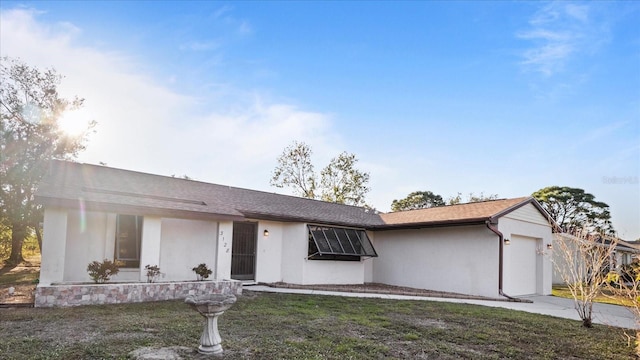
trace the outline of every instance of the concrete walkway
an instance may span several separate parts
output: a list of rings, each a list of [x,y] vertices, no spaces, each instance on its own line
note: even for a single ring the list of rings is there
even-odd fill
[[[350,297],[375,298],[403,300],[422,300],[442,302],[471,304],[522,311],[581,321],[575,309],[573,300],[554,296],[530,296],[525,298],[533,303],[524,303],[501,301],[442,298],[401,295],[366,293],[361,293],[326,291],[305,289],[273,288],[261,285],[244,285],[243,290],[265,292],[322,295],[328,295]],[[632,329],[640,329],[631,311],[623,306],[593,303],[593,323]]]

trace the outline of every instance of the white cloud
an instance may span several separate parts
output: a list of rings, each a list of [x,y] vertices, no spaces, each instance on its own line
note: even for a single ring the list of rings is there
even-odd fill
[[[224,5],[214,12],[213,15],[214,18],[221,18],[226,14],[232,11],[232,7],[228,5]]]
[[[546,45],[530,49],[525,52],[522,64],[533,67],[545,76],[551,76],[556,72],[561,71],[567,58],[575,51],[574,47],[570,44],[566,43],[551,43]]]
[[[237,186],[266,189],[270,172],[275,166],[275,160],[282,150],[294,140],[303,141],[311,145],[315,152],[325,153],[332,151],[326,136],[330,120],[326,115],[302,110],[290,105],[282,104],[266,104],[255,98],[245,111],[230,114],[210,113],[192,124],[185,124],[184,128],[176,129],[175,137],[183,139],[191,145],[185,150],[189,158],[194,157],[203,160],[193,167],[198,173],[202,173],[201,167],[206,167],[216,173],[216,181]]]
[[[517,36],[524,39],[540,39],[553,42],[553,41],[562,42],[566,42],[571,40],[571,35],[567,32],[552,31],[544,29],[535,29],[530,31],[521,33]]]
[[[219,42],[213,41],[191,41],[186,43],[179,46],[180,51],[181,50],[202,51],[214,50],[220,47],[220,46]]]
[[[319,153],[335,153],[335,140],[330,131],[330,117],[325,114],[304,110],[290,104],[274,102],[242,89],[230,89],[224,94],[215,94],[224,100],[180,93],[161,85],[145,73],[146,66],[133,56],[114,51],[107,51],[76,45],[83,30],[69,23],[48,24],[38,21],[38,11],[20,9],[16,10],[3,10],[0,14],[0,38],[2,56],[19,57],[29,65],[45,68],[53,67],[65,77],[60,89],[65,96],[78,95],[86,99],[83,111],[98,122],[97,133],[91,137],[86,151],[80,155],[79,160],[92,163],[105,162],[110,166],[168,175],[188,175],[200,180],[224,183],[231,185],[268,190],[269,173],[275,165],[275,160],[284,147],[294,140],[306,141]],[[237,103],[222,110],[213,106],[223,101]],[[203,78],[203,82],[216,80]]]
[[[233,7],[228,5],[224,5],[213,13],[212,16],[215,19],[222,20],[233,28],[239,35],[244,36],[249,35],[253,33],[253,29],[249,21],[243,19],[239,19],[232,15]]]
[[[585,23],[588,22],[589,18],[589,13],[590,9],[589,6],[583,5],[567,4],[565,8],[567,15],[573,18]]]
[[[521,55],[523,59],[521,63],[526,70],[538,72],[546,77],[550,77],[566,70],[567,64],[580,55],[591,54],[597,51],[602,44],[608,40],[609,32],[605,21],[596,21],[591,14],[595,11],[593,7],[588,5],[579,5],[563,2],[554,2],[543,7],[531,17],[528,29],[518,32],[515,36],[531,43],[530,47],[522,51]]]
[[[241,21],[238,27],[238,30],[241,35],[248,35],[252,33],[254,31],[253,30],[249,22],[245,20],[244,20],[242,21]]]

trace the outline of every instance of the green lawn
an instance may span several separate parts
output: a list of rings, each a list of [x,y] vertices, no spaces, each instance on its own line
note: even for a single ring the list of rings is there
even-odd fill
[[[597,325],[590,329],[583,328],[580,322],[502,309],[460,304],[418,301],[402,301],[324,296],[254,293],[246,291],[236,304],[220,318],[219,323],[226,359],[254,358],[259,359],[374,359],[378,358],[497,359],[633,359],[633,349],[627,346],[624,330]],[[180,300],[156,303],[98,306],[58,309],[0,309],[0,353],[3,359],[79,359],[124,358],[133,350],[146,346],[185,346],[195,348],[198,344],[203,319]]]
[[[594,300],[594,302],[625,306],[634,306],[630,299],[626,298],[618,297],[605,290],[601,295],[597,296]],[[570,299],[574,299],[568,287],[564,286],[554,285],[551,295]]]

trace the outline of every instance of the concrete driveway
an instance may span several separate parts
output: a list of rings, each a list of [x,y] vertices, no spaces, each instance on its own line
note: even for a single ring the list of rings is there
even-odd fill
[[[461,301],[465,303],[471,303],[486,306],[492,306],[528,312],[581,321],[575,308],[573,300],[554,296],[531,296],[522,298],[533,301],[533,303],[521,303],[497,301]],[[621,306],[597,303],[593,303],[593,315],[592,322],[596,323],[611,326],[633,329],[640,329],[636,322],[632,312],[628,308]]]
[[[574,307],[574,300],[552,296],[531,296],[522,298],[532,301],[532,303],[525,303],[501,301],[427,297],[385,294],[344,292],[303,289],[276,288],[260,285],[253,285],[251,286],[242,286],[244,290],[268,292],[342,296],[349,297],[381,298],[403,300],[422,300],[457,303],[462,303],[510,309],[581,321]],[[593,323],[632,329],[640,329],[631,311],[625,307],[607,304],[593,303]]]

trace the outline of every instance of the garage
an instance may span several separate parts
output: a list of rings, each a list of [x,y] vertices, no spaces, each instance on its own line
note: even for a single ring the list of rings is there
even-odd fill
[[[379,257],[373,260],[373,281],[385,284],[498,298],[503,298],[503,294],[511,296],[546,295],[551,293],[552,266],[549,254],[552,250],[551,226],[544,212],[533,198],[516,198],[380,214],[386,225],[372,236]],[[538,254],[543,247],[547,254]]]
[[[505,283],[504,292],[512,296],[528,295],[537,293],[537,274],[539,273],[537,269],[537,250],[540,239],[524,236],[512,235],[509,245],[505,245],[505,258],[504,279]]]

